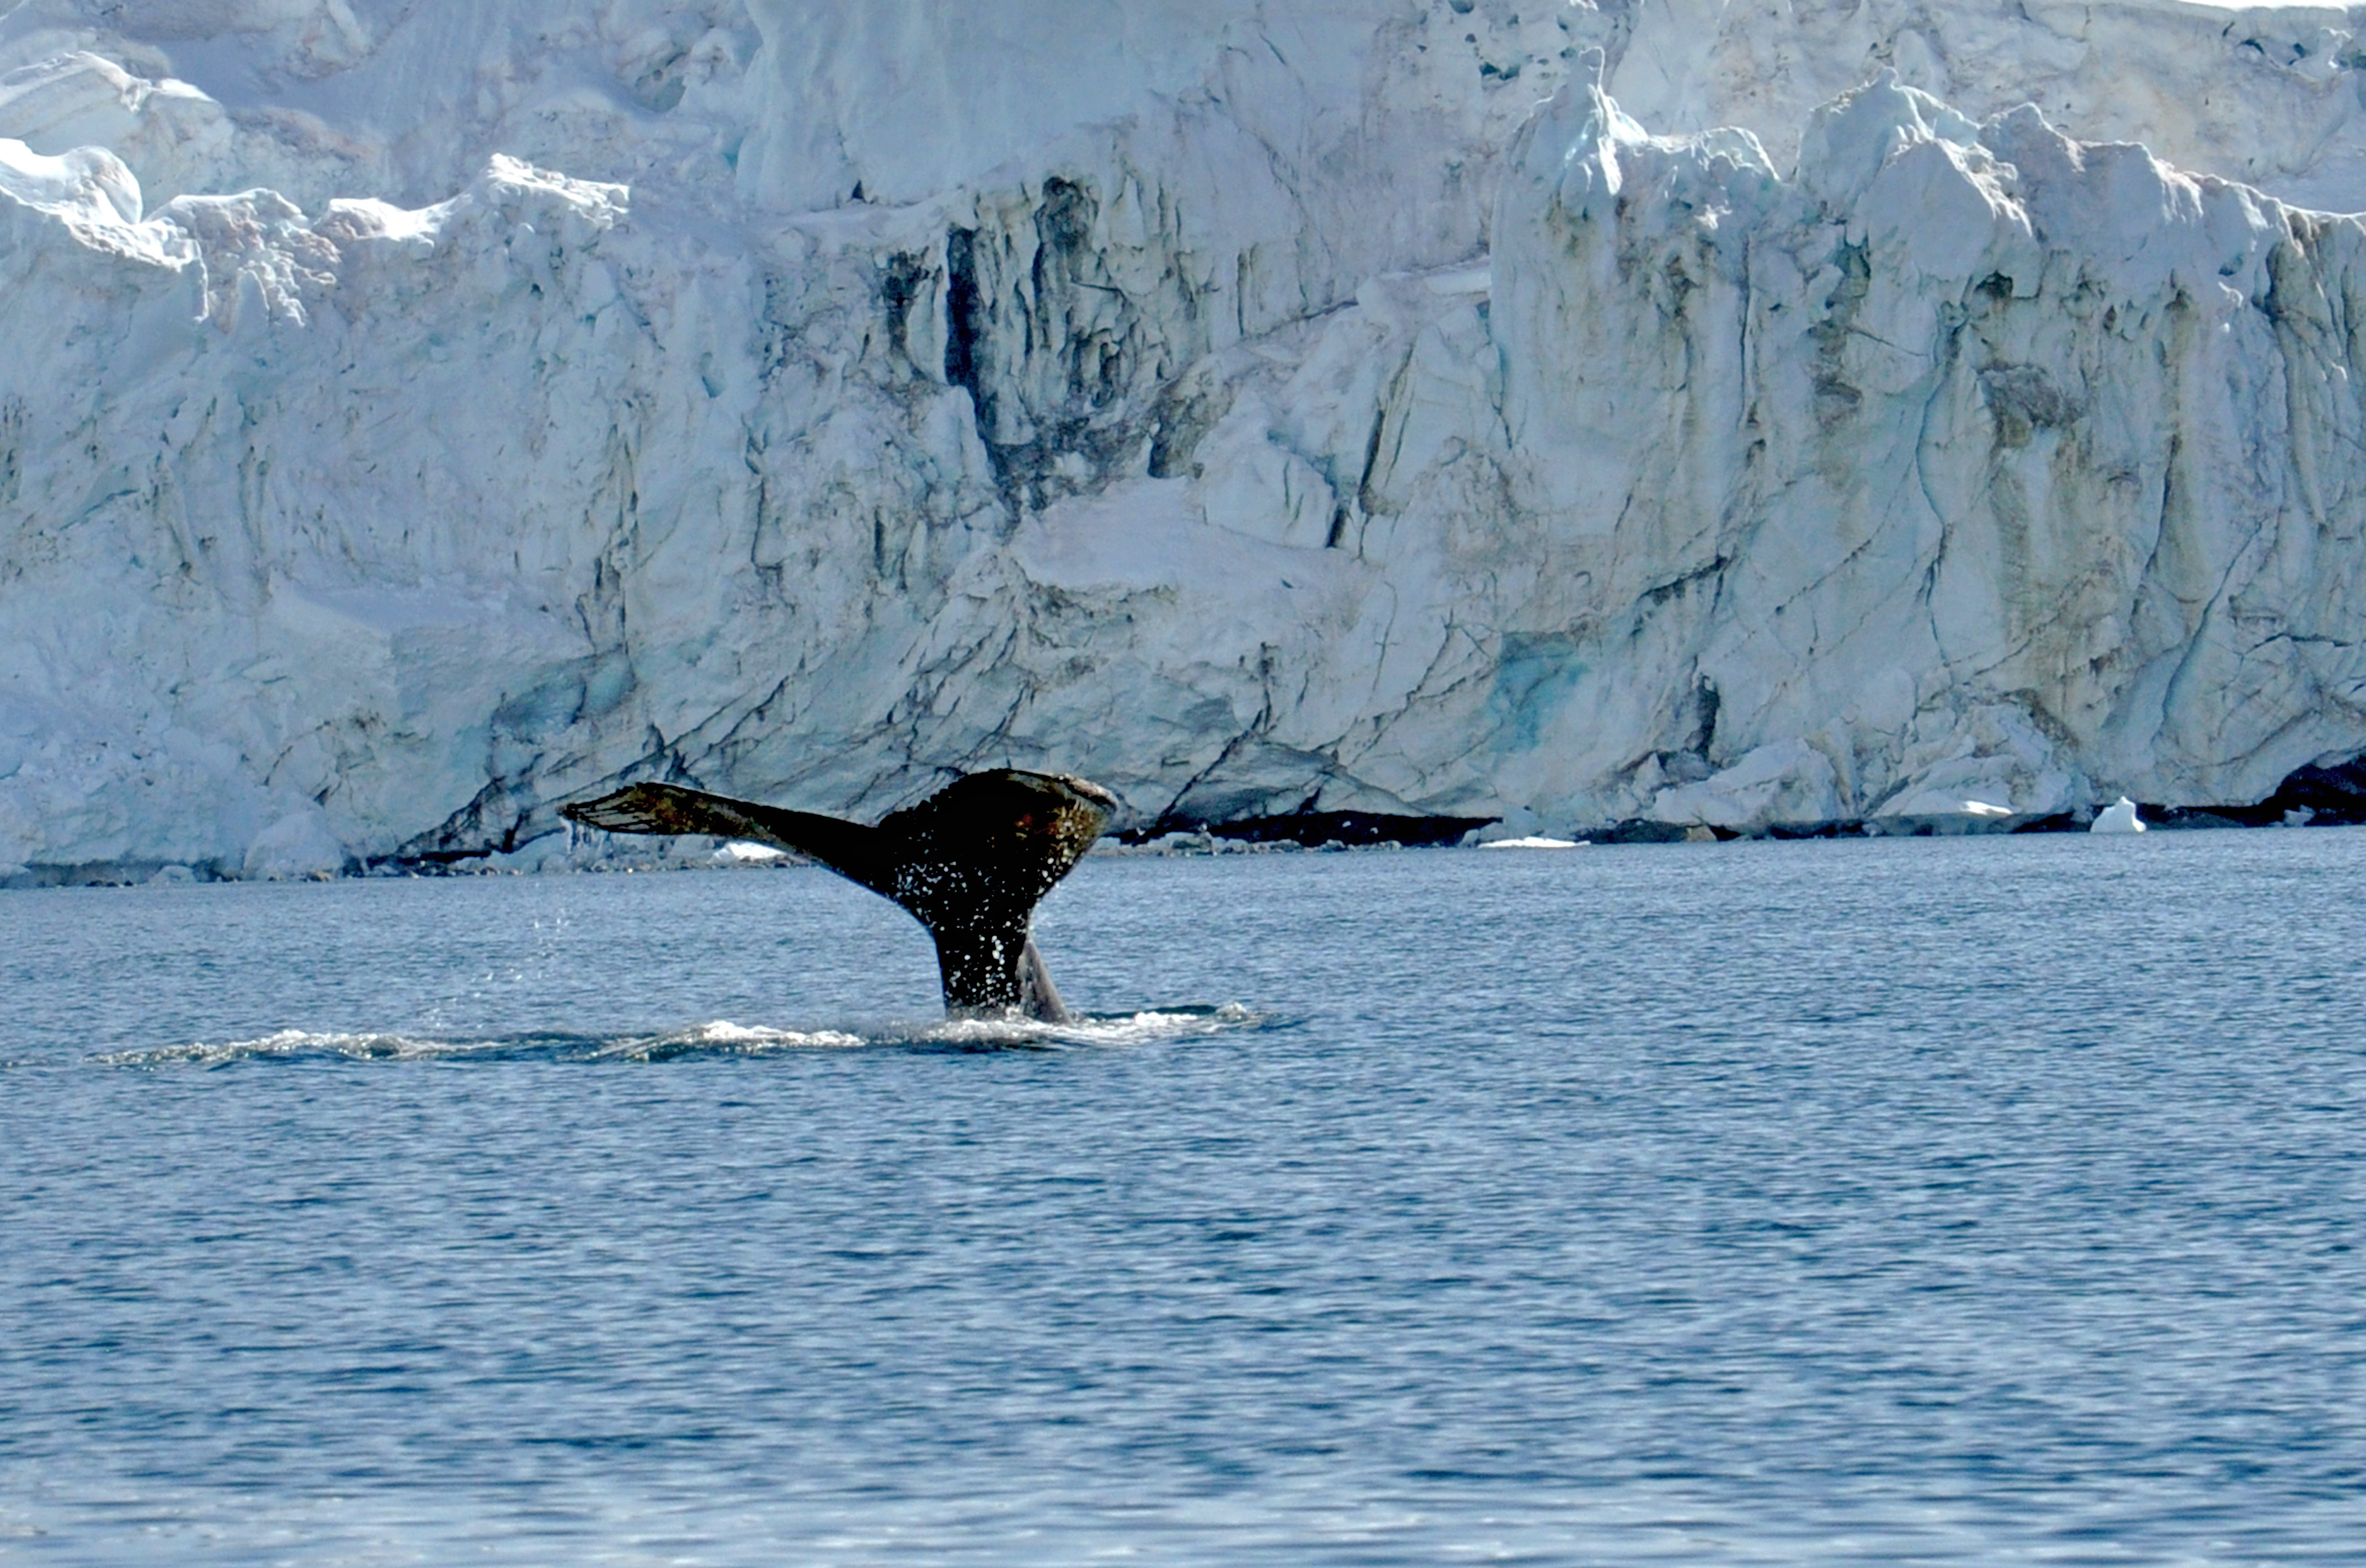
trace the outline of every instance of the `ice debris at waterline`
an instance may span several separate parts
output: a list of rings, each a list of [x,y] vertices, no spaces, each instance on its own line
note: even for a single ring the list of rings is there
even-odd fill
[[[1564,850],[1585,846],[1580,841],[1542,836],[1527,836],[1480,842],[1476,847],[1484,850]]]
[[[2148,825],[2139,818],[2137,804],[2124,795],[2112,806],[2098,814],[2088,830],[2100,834],[2130,834],[2146,832]]]
[[[934,763],[1077,766],[1138,805],[1141,827],[1334,811],[1503,819],[1517,832],[1632,820],[1733,835],[1795,822],[1921,821],[1977,797],[2038,818],[2122,790],[2159,802],[2259,802],[2299,768],[2366,751],[2366,386],[2347,320],[2366,273],[2366,227],[2286,202],[2366,209],[2359,65],[2311,11],[2222,11],[2148,0],[2079,9],[2076,28],[2008,0],[1713,7],[1359,0],[1308,10],[1234,0],[1042,1],[1023,18],[907,0],[704,0],[660,7],[513,0],[497,27],[452,26],[443,7],[238,0],[150,6],[38,0],[0,21],[0,881],[307,875],[490,853],[513,869],[569,863],[554,805],[637,771],[868,818],[926,794]]]

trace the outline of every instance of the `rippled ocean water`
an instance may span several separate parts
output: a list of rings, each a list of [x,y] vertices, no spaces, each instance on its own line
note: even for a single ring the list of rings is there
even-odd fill
[[[2366,1562],[2366,829],[1088,861],[1046,906],[1038,931],[1063,990],[1097,1021],[1069,1031],[940,1024],[926,940],[892,907],[815,870],[0,893],[0,1561],[33,1563],[1423,1563]]]

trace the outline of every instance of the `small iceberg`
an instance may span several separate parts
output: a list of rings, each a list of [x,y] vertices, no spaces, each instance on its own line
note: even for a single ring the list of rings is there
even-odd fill
[[[2092,833],[2140,833],[2146,830],[2147,825],[2138,818],[2136,804],[2124,795],[2115,804],[2098,814],[2089,829]]]
[[[744,840],[732,840],[715,852],[713,858],[716,863],[726,865],[768,864],[785,859],[783,852],[774,847]]]
[[[1584,841],[1572,840],[1538,836],[1530,836],[1483,842],[1476,847],[1484,850],[1567,850],[1583,846]]]

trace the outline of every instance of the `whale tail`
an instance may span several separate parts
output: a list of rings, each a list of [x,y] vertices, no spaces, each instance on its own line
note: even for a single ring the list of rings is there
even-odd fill
[[[961,777],[933,796],[869,827],[829,817],[768,807],[673,785],[644,783],[559,810],[570,820],[611,831],[647,834],[709,834],[765,843],[804,855],[898,904],[920,921],[936,943],[945,1005],[955,1016],[1022,1015],[1053,1022],[1069,1017],[1031,935],[1031,913],[1043,896],[1072,869],[1100,832],[1117,801],[1101,788],[1072,776],[1000,770]]]

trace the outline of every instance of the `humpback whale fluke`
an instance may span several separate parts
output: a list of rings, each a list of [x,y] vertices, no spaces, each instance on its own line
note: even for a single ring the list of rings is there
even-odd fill
[[[571,820],[611,831],[649,834],[709,834],[762,842],[804,855],[902,906],[928,930],[936,943],[945,1005],[957,1017],[1018,1012],[1050,1022],[1069,1019],[1029,931],[1034,907],[1088,850],[1118,802],[1106,790],[1076,777],[1000,770],[963,776],[917,806],[891,814],[874,827],[738,800],[669,784],[640,784],[559,811]]]

